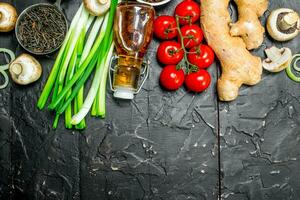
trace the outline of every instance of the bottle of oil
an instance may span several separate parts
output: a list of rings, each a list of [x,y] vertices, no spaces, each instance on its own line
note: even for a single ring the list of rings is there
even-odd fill
[[[155,13],[153,7],[145,4],[123,2],[118,5],[114,25],[114,29],[115,37],[114,39],[118,56],[118,60],[117,67],[114,74],[113,83],[114,93],[114,97],[118,98],[127,99],[134,99],[134,94],[137,90],[140,77],[141,66],[143,61],[143,58],[151,41],[152,37],[153,28],[153,24]]]

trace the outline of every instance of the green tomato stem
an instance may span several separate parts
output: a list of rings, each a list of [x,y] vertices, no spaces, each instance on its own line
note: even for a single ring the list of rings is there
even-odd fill
[[[184,38],[180,29],[179,19],[181,18],[183,18],[177,15],[175,16],[176,20],[177,28],[179,36],[182,49],[184,52],[184,61],[186,65],[186,69],[187,73],[190,73],[191,72],[190,69],[192,66],[196,66],[194,65],[188,61],[188,59],[187,54],[189,53],[186,49],[184,43]]]

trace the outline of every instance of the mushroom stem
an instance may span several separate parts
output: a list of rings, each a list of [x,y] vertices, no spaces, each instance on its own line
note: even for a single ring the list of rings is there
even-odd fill
[[[286,13],[282,19],[280,20],[279,25],[278,23],[280,29],[284,31],[289,29],[295,26],[295,25],[298,21],[299,19],[299,15],[295,12],[288,12],[290,13]]]
[[[274,46],[268,49],[265,49],[265,54],[266,52],[267,57],[264,61],[263,59],[263,68],[271,72],[277,72],[281,71],[287,67],[290,60],[292,56],[292,53],[290,49],[288,48],[280,48],[280,49]]]
[[[99,0],[97,1],[101,4],[105,4],[109,1],[107,0]]]
[[[282,56],[282,52],[277,48],[274,46],[273,47],[266,49],[265,48],[265,52],[267,56],[270,60],[275,61]]]
[[[14,63],[11,67],[12,73],[13,71],[16,75],[20,75],[21,74],[23,70],[22,69],[22,65],[18,63]]]

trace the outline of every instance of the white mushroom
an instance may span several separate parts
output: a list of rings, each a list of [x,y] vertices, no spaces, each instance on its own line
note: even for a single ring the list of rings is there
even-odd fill
[[[291,9],[284,8],[280,8],[271,12],[270,16],[268,17],[267,24],[267,28],[268,32],[272,38],[278,41],[287,41],[292,39],[296,37],[299,33],[300,23],[300,19],[298,13]]]
[[[14,60],[9,66],[9,71],[13,81],[18,84],[22,85],[26,85],[31,83],[34,82],[39,79],[42,73],[42,68],[40,64],[35,58],[28,54],[23,53]]]
[[[0,3],[0,32],[8,32],[14,29],[16,23],[17,17],[17,12],[15,8],[11,5],[7,3],[1,2]]]
[[[288,65],[292,57],[292,53],[290,49],[288,48],[284,48],[278,49],[277,47],[273,46],[273,47],[266,49],[265,52],[268,58],[263,61],[263,68],[268,71],[273,72],[278,72],[284,70]]]
[[[111,4],[111,0],[83,0],[84,5],[85,7],[91,15],[100,16],[106,13],[109,9]]]

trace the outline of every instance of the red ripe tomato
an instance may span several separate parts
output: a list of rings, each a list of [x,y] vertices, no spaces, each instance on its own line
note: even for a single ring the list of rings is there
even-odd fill
[[[200,44],[202,45],[195,47],[191,48],[188,55],[188,59],[191,64],[195,65],[199,68],[204,69],[210,67],[210,66],[214,61],[214,53],[212,49],[212,48],[207,45]]]
[[[156,19],[154,22],[154,33],[157,38],[164,39],[172,39],[176,37],[178,33],[175,17],[163,15],[156,18]]]
[[[167,65],[175,65],[179,63],[183,58],[184,56],[184,52],[182,49],[180,44],[174,41],[165,41],[160,44],[157,51],[157,57],[160,63]]]
[[[186,74],[185,80],[185,84],[187,88],[191,91],[196,92],[201,92],[208,88],[211,82],[211,77],[209,73],[205,70],[201,69],[200,68],[198,72],[193,72],[187,75]]]
[[[187,48],[191,48],[198,45],[202,42],[203,38],[203,33],[201,28],[197,25],[185,25],[180,29],[181,31],[184,43],[184,46]],[[179,42],[181,40],[180,35],[178,38]]]
[[[199,4],[194,1],[190,0],[184,0],[184,1],[177,5],[175,9],[175,16],[179,16],[180,17],[179,21],[180,25],[184,25],[196,22],[199,19],[201,12]]]
[[[163,87],[168,90],[176,90],[180,88],[183,84],[184,82],[184,71],[181,69],[177,70],[177,69],[176,65],[169,65],[165,67],[164,67],[160,75],[160,82]]]

